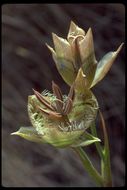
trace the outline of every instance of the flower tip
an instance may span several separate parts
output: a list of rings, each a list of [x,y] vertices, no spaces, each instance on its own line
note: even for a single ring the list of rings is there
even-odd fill
[[[75,27],[76,29],[77,25],[72,21],[71,20],[70,27],[70,28],[74,28]]]
[[[92,32],[92,28],[91,27],[87,30],[90,32]]]
[[[69,45],[65,39],[58,36],[54,33],[52,33],[53,43],[54,41],[55,48],[58,47],[56,48],[60,50],[59,51],[61,50],[58,48],[61,48],[59,47],[61,43],[62,45],[62,51],[63,49],[63,44],[64,46],[66,42],[66,45]],[[50,49],[51,49],[51,48],[50,47]]]
[[[46,42],[45,44],[48,48],[49,50],[50,48],[50,47]]]
[[[55,36],[56,35],[53,31],[52,34],[52,36]]]
[[[55,83],[52,79],[52,85],[55,85]]]
[[[117,53],[118,54],[122,48],[124,44],[122,41],[121,45],[120,45],[115,53]]]
[[[49,50],[50,50],[53,55],[55,54],[55,52],[53,48],[51,47],[46,43],[45,44]]]
[[[53,39],[55,39],[59,37],[54,33],[52,31],[52,35]]]
[[[19,133],[17,131],[10,134],[11,135],[17,135]]]
[[[59,37],[54,33],[52,31],[52,36],[54,44],[56,43],[57,40],[58,42]]]
[[[88,30],[86,35],[90,38],[92,37],[92,30],[91,26]]]
[[[57,87],[57,85],[52,79],[52,89],[53,89]]]
[[[32,88],[33,91],[36,96],[36,92],[38,92]]]

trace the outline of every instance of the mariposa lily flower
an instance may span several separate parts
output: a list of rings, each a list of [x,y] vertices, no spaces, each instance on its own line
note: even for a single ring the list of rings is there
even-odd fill
[[[38,91],[34,90],[34,95],[29,96],[28,101],[28,111],[31,122],[33,127],[21,127],[19,131],[11,134],[18,135],[30,141],[44,143],[48,143],[56,147],[60,147],[73,146],[71,147],[80,146],[86,146],[97,141],[101,141],[97,138],[86,132],[86,129],[90,127],[95,121],[96,116],[98,108],[97,102],[93,94],[90,92],[85,96],[81,96],[80,94],[74,93],[74,83],[71,87],[68,96],[62,94],[61,90],[58,85],[52,82],[52,86],[53,94],[49,92],[45,92],[45,91],[40,94]]]
[[[53,40],[54,44],[54,49],[52,48],[48,45],[47,46],[50,50],[52,53],[53,58],[56,64],[56,66],[60,74],[66,83],[71,86],[72,84],[75,80],[79,70],[81,67],[83,72],[86,77],[85,80],[85,84],[84,88],[89,89],[96,85],[100,80],[102,80],[109,70],[111,66],[115,60],[123,45],[123,42],[116,51],[107,53],[102,59],[98,62],[95,57],[94,46],[93,37],[91,28],[88,29],[87,33],[82,29],[78,27],[75,23],[71,21],[70,28],[66,39],[59,37],[56,34],[52,33]]]

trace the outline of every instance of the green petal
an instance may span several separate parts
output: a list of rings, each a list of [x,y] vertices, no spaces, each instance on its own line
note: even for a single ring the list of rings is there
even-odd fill
[[[72,20],[71,22],[68,34],[67,38],[69,42],[69,40],[70,36],[74,36],[83,35],[84,36],[85,35],[85,31],[77,26]]]
[[[58,70],[59,73],[63,79],[67,84],[71,86],[74,81],[76,77],[76,73],[74,68],[73,65],[72,67],[73,63],[66,59],[62,58],[59,57],[59,58],[54,55],[53,58],[56,64],[56,66]]]
[[[92,83],[90,88],[91,88],[97,84],[100,80],[102,80],[109,70],[115,60],[123,45],[123,43],[122,43],[117,50],[117,51],[114,52],[110,52],[105,55],[99,62],[97,66],[97,67],[94,79]]]
[[[86,90],[88,85],[88,81],[85,74],[83,72],[82,68],[80,68],[76,77],[75,82],[75,90],[79,93],[84,93]]]
[[[87,146],[92,144],[96,142],[100,142],[101,140],[99,138],[95,137],[87,132],[85,131],[82,136],[71,145],[72,147]]]
[[[52,55],[56,55],[56,53],[52,47],[50,47],[46,42],[46,45],[50,51],[51,51]]]
[[[81,58],[83,64],[85,64],[84,67],[86,64],[90,64],[95,62],[95,58],[94,47],[93,37],[91,28],[90,27],[86,35],[83,40],[82,39],[79,43],[79,46]]]
[[[75,79],[76,75],[75,69],[73,63],[72,52],[70,52],[70,47],[68,47],[68,45],[64,42],[60,40],[59,39],[58,41],[59,37],[54,37],[55,40],[54,40],[56,52],[55,52],[53,48],[52,48],[47,44],[46,44],[49,50],[51,51],[53,59],[55,63],[59,73],[63,79],[67,84],[71,86]],[[55,33],[54,36],[56,36]],[[60,39],[62,39],[61,37]]]
[[[51,126],[50,128],[46,128],[43,130],[45,134],[44,136],[44,140],[49,144],[50,144],[55,147],[60,148],[64,148],[70,146],[75,140],[79,138],[79,137],[84,131],[84,129],[80,129],[79,131],[65,131],[67,130],[66,125],[64,129],[66,130],[62,131],[59,130],[57,125],[59,124],[56,124],[56,126]]]
[[[71,62],[73,62],[73,57],[70,44],[69,44],[67,40],[57,36],[56,34],[52,33],[53,40],[54,44],[55,50],[57,57],[63,58],[69,60]]]
[[[91,28],[90,27],[84,39],[79,42],[79,46],[80,54],[82,62],[82,67],[83,71],[87,78],[88,82],[88,83],[89,88],[93,80],[95,73],[97,65],[97,62],[95,57],[94,46],[93,37]]]
[[[27,140],[38,143],[45,143],[44,138],[43,140],[43,135],[38,135],[38,134],[35,128],[31,127],[22,127],[17,131],[10,134],[13,135],[17,135]]]

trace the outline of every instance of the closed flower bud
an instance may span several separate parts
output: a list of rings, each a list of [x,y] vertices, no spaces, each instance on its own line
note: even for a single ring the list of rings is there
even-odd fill
[[[101,80],[102,80],[109,70],[111,66],[115,60],[118,54],[122,47],[123,43],[120,46],[116,52],[110,52],[106,54],[98,63],[95,57],[94,46],[93,37],[91,28],[88,29],[87,33],[82,29],[78,27],[75,23],[71,21],[70,28],[66,39],[59,37],[56,34],[52,33],[54,45],[54,49],[52,48],[48,45],[47,46],[50,50],[52,53],[53,58],[56,64],[56,66],[60,74],[66,83],[71,86],[74,82],[76,78],[80,68],[81,68],[83,73],[86,77],[87,85],[85,82],[85,89],[89,89],[91,88]]]

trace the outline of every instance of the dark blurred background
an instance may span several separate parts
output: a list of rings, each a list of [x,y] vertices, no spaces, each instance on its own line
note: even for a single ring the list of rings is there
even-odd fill
[[[49,145],[42,145],[33,143],[16,136],[10,136],[10,133],[18,130],[20,126],[31,126],[27,112],[27,96],[33,94],[32,88],[41,91],[45,89],[51,90],[51,80],[54,80],[62,89],[64,93],[68,93],[68,87],[64,82],[58,73],[50,53],[45,44],[46,42],[53,47],[51,31],[62,37],[66,38],[69,28],[71,19],[80,27],[87,31],[90,26],[93,31],[96,57],[98,61],[105,54],[110,51],[115,51],[124,40],[125,36],[125,9],[123,4],[6,4],[2,6],[2,184],[6,187],[67,187],[74,187],[78,186],[85,187],[94,187],[95,185],[84,170],[80,161],[75,153],[68,149],[58,149],[54,148]],[[97,98],[105,118],[110,142],[111,156],[111,162],[114,186],[123,186],[125,181],[125,143],[124,139],[125,127],[125,75],[124,46],[118,57],[108,73],[104,80],[99,83],[93,90]],[[93,160],[96,167],[99,168],[99,159],[95,152],[94,144],[86,150]]]

